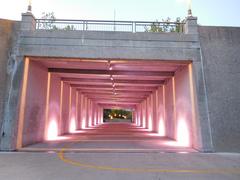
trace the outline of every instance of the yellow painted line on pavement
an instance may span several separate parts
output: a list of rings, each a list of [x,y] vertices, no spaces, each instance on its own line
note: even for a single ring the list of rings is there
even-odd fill
[[[100,166],[91,164],[87,164],[76,161],[70,159],[65,157],[64,152],[68,149],[63,148],[62,150],[58,152],[58,156],[60,160],[68,164],[79,167],[92,169],[99,170],[115,171],[122,172],[133,172],[150,173],[154,172],[165,173],[182,173],[201,174],[240,174],[240,168],[218,169],[175,169],[170,169],[152,168],[154,169],[148,168],[119,168],[108,166]]]

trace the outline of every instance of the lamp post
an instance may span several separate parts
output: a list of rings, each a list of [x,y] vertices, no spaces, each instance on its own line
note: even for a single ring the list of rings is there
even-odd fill
[[[188,16],[192,16],[192,0],[188,0]]]
[[[31,12],[32,10],[32,0],[28,0],[28,7],[27,12]]]

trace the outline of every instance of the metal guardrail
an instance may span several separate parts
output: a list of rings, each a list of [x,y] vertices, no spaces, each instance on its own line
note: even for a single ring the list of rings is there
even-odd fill
[[[159,22],[137,21],[123,21],[93,20],[76,20],[56,19],[36,19],[36,29],[55,30],[70,30],[91,31],[107,31],[128,32],[134,32],[132,33],[139,32],[175,32],[180,33],[184,32],[184,23],[174,22]]]

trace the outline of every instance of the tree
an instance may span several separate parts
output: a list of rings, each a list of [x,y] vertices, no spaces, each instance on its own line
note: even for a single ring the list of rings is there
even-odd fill
[[[54,12],[47,12],[49,13],[43,12],[42,15],[41,20],[42,18],[41,24],[40,22],[40,27],[41,29],[50,30],[75,30],[77,29],[73,26],[75,25],[68,25],[62,28],[58,27],[54,24],[56,20],[56,18],[54,14]]]
[[[42,15],[41,19],[42,19],[41,23],[40,25],[41,29],[52,30],[58,29],[54,23],[56,19],[54,13],[55,12],[47,12],[49,13],[43,12]]]

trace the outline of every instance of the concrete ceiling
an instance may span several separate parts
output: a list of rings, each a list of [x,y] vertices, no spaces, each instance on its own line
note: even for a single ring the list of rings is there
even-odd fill
[[[190,62],[188,61],[181,62],[175,61],[147,60],[103,60],[81,59],[44,58],[31,57],[31,60],[37,61],[48,68],[49,72],[57,74],[61,79],[63,81],[75,88],[93,101],[105,108],[133,108],[145,99],[160,86],[164,84],[169,78],[173,77],[175,72],[182,66],[184,66]]]

